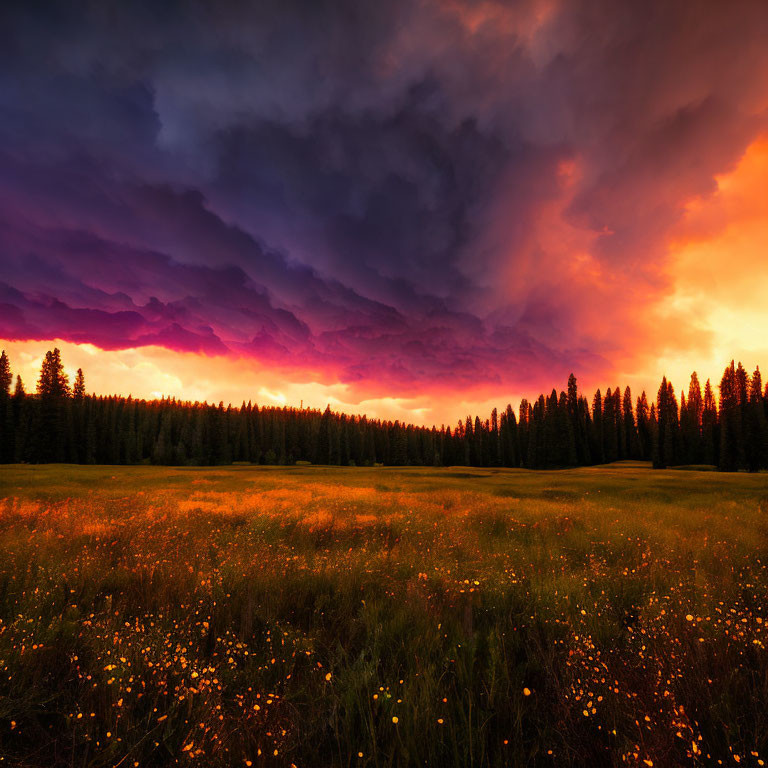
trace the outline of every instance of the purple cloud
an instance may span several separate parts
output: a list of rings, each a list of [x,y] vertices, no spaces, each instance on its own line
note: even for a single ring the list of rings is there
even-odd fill
[[[250,356],[280,368],[396,395],[420,390],[542,386],[574,369],[583,375],[612,374],[614,356],[639,354],[652,342],[644,315],[665,296],[666,243],[688,200],[712,191],[714,175],[728,170],[766,125],[768,8],[760,1],[731,4],[570,2],[397,2],[360,9],[357,4],[225,3],[194,6],[110,2],[84,10],[63,2],[39,7],[20,2],[6,6],[0,78],[0,336],[15,339],[64,338],[112,349],[153,344],[200,354]]]

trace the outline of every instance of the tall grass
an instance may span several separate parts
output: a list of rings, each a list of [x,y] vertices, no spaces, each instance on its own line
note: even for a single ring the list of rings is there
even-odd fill
[[[637,465],[615,466],[565,471],[283,468],[13,467],[0,469],[0,763],[27,766],[292,765],[300,766],[442,766],[761,765],[768,747],[768,477],[697,472],[651,472]]]

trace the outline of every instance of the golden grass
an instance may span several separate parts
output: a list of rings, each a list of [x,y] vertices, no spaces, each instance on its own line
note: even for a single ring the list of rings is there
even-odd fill
[[[285,468],[9,467],[0,469],[0,751],[5,763],[29,766],[203,765],[390,766],[413,765],[760,765],[768,744],[768,573],[768,476],[650,471],[640,465],[563,471]]]

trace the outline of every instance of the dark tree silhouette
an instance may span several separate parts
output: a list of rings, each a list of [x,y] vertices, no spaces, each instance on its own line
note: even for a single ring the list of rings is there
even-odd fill
[[[656,436],[653,454],[653,463],[655,468],[664,468],[678,463],[679,423],[678,405],[672,385],[664,376],[657,395],[656,412]]]
[[[631,459],[640,459],[635,416],[633,412],[631,391],[628,385],[624,391],[622,402],[622,418],[623,428],[622,433],[624,442],[623,451],[624,458]]]
[[[35,462],[60,462],[74,459],[69,450],[72,436],[71,423],[71,412],[68,399],[71,394],[67,375],[64,371],[59,348],[47,352],[43,361],[37,385],[38,406],[33,412],[37,417],[32,429],[32,452]]]
[[[75,400],[81,400],[84,398],[86,393],[85,388],[85,381],[83,372],[81,368],[78,368],[75,381],[72,390],[72,395]]]
[[[606,463],[603,421],[603,403],[600,389],[598,389],[593,397],[592,410],[592,438],[590,442],[591,453],[595,463],[599,464]]]
[[[759,366],[752,375],[749,390],[748,400],[744,407],[743,423],[744,431],[744,448],[746,467],[750,472],[756,472],[768,464],[768,421],[764,407],[762,381]]]
[[[0,396],[10,396],[10,389],[12,381],[12,375],[8,358],[4,349],[0,355]]]
[[[15,425],[10,388],[13,380],[9,360],[4,349],[0,355],[0,462],[5,463],[13,461],[16,453],[15,441]]]
[[[687,400],[684,392],[681,396],[680,429],[681,441],[681,458],[684,463],[691,464],[699,464],[703,462],[703,451],[702,436],[703,414],[704,407],[700,384],[695,371],[690,378]]]
[[[652,452],[652,443],[649,407],[645,390],[637,400],[636,409],[637,438],[640,458],[644,460],[649,460]]]
[[[702,418],[702,461],[706,464],[718,464],[719,454],[719,432],[717,402],[709,379],[707,379],[705,386],[703,401]]]
[[[4,461],[127,464],[214,465],[235,462],[289,464],[302,461],[336,465],[453,465],[523,467],[533,469],[578,466],[618,459],[652,459],[654,466],[665,467],[683,463],[716,464],[721,470],[768,469],[768,403],[759,368],[750,377],[741,364],[730,363],[723,375],[719,408],[710,381],[706,382],[703,395],[695,372],[679,408],[672,384],[664,377],[655,403],[649,405],[644,391],[633,409],[630,389],[609,388],[604,399],[598,389],[591,402],[579,392],[575,376],[570,374],[566,390],[539,396],[533,404],[523,398],[517,416],[509,404],[500,414],[494,409],[487,420],[470,414],[452,430],[379,420],[305,408],[262,408],[248,401],[239,407],[183,402],[171,398],[149,401],[123,397],[87,395],[83,370],[78,371],[71,391],[58,349],[46,353],[35,394],[27,394],[19,376],[11,395],[12,370],[6,353],[0,354],[0,459]]]
[[[742,419],[742,410],[740,404],[741,395],[734,362],[732,360],[730,366],[725,369],[720,385],[719,421],[720,427],[720,468],[725,471],[734,471],[743,466],[744,459]]]

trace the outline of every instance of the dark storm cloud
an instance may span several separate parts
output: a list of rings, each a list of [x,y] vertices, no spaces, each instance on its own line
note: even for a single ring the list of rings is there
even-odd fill
[[[0,334],[9,338],[63,338],[115,348],[153,344],[209,354],[247,354],[287,369],[313,372],[395,394],[421,389],[470,387],[481,380],[519,386],[567,375],[569,368],[599,374],[620,346],[642,348],[648,334],[639,317],[663,296],[665,240],[687,201],[713,189],[713,175],[728,169],[766,124],[766,4],[557,2],[509,2],[32,3],[4,4],[0,20],[0,249],[3,285]]]

